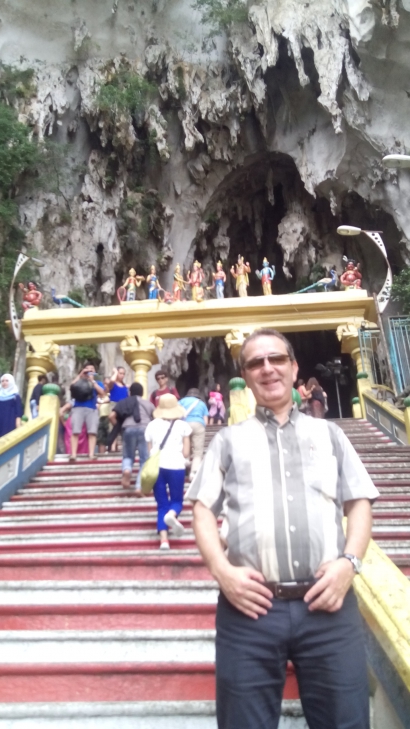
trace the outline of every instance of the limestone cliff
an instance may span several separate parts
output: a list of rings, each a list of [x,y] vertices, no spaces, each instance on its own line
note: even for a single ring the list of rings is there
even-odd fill
[[[365,284],[370,291],[378,289],[384,277],[384,262],[366,243],[348,242],[335,234],[337,224],[348,223],[382,231],[393,268],[410,260],[409,173],[383,170],[380,159],[386,154],[410,149],[409,104],[409,76],[410,0],[263,0],[246,6],[245,22],[228,24],[222,33],[209,40],[209,27],[201,23],[201,12],[192,8],[192,0],[55,0],[51,6],[44,1],[0,0],[1,56],[3,63],[35,70],[35,94],[18,102],[20,116],[36,135],[67,145],[67,178],[58,192],[22,189],[19,200],[22,225],[29,243],[40,252],[47,265],[40,272],[45,290],[54,285],[62,294],[75,287],[84,289],[88,305],[113,302],[116,288],[131,264],[145,272],[152,261],[160,267],[162,284],[170,286],[173,267],[178,261],[188,268],[197,255],[208,267],[221,257],[231,262],[242,252],[255,270],[265,255],[276,267],[275,292],[294,291],[316,263],[326,269],[335,265],[340,272],[343,253],[361,259]],[[115,112],[101,103],[101,86],[134,76],[149,84],[144,103],[137,109],[118,108]],[[249,293],[259,293],[259,282],[254,279]]]

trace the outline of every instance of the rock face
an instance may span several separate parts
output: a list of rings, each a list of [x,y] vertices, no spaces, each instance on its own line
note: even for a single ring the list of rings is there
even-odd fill
[[[199,11],[192,9],[190,0],[138,2],[134,0],[92,0],[81,3],[53,2],[4,1],[1,6],[1,57],[7,65],[35,68],[36,93],[17,102],[21,119],[40,137],[67,145],[66,178],[57,191],[22,189],[19,199],[22,225],[29,243],[48,263],[40,272],[45,289],[53,285],[62,293],[81,287],[89,304],[112,304],[116,290],[131,264],[145,274],[153,261],[160,268],[162,285],[169,288],[176,262],[188,269],[197,256],[208,268],[220,258],[232,263],[240,252],[256,270],[265,256],[276,266],[275,293],[293,291],[308,278],[313,265],[340,270],[343,253],[361,260],[365,286],[376,291],[384,279],[383,261],[364,240],[346,241],[335,234],[341,222],[384,231],[387,250],[393,267],[399,267],[410,258],[409,173],[384,170],[380,162],[383,154],[405,152],[410,148],[409,105],[409,69],[410,3],[406,0],[267,0],[247,5],[247,22],[231,24],[211,41]],[[101,104],[100,87],[137,76],[151,86],[144,102],[137,108]],[[250,293],[259,293],[259,281],[251,281]],[[178,348],[177,360],[189,345]]]

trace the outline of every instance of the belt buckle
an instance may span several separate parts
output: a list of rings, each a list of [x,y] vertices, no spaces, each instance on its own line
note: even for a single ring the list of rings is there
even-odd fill
[[[305,580],[300,582],[296,581],[283,582],[275,584],[273,592],[275,597],[278,599],[288,600],[295,599],[303,599],[306,594],[313,585],[314,581]]]

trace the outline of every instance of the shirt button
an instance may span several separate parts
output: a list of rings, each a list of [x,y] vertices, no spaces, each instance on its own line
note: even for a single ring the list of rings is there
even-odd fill
[[[296,527],[293,525],[292,524],[289,528],[291,532],[295,532],[296,531]]]
[[[299,563],[296,559],[293,563],[293,566],[297,568],[299,567]]]
[[[288,495],[287,499],[288,499],[289,502],[292,502],[293,501],[293,497],[292,495]]]
[[[286,471],[285,473],[286,477],[290,477],[290,475],[291,475],[289,471]]]
[[[282,434],[283,434],[283,430],[279,430],[279,433]]]
[[[286,454],[288,454],[288,451],[285,449],[283,449],[283,453]]]

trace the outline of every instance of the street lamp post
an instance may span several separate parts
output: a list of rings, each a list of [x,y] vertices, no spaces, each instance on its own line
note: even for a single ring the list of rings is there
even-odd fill
[[[381,314],[386,307],[390,299],[393,277],[385,246],[379,231],[367,231],[355,226],[347,225],[342,225],[337,228],[337,234],[345,236],[356,236],[362,233],[375,243],[381,252],[385,260],[387,267],[387,272],[385,281],[381,290],[377,295],[378,308]]]
[[[385,167],[390,168],[410,168],[410,155],[396,154],[390,154],[383,157],[382,162]]]

